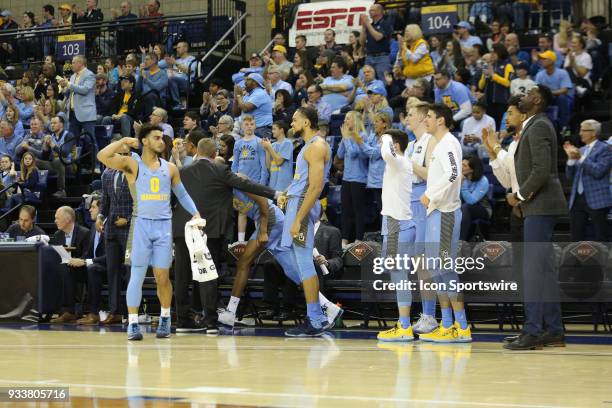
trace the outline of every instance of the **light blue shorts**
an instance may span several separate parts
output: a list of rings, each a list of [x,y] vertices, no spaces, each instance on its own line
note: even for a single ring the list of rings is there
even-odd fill
[[[126,250],[125,259],[125,263],[134,266],[151,266],[157,268],[166,269],[170,268],[172,261],[172,219],[155,220],[133,217],[130,228]]]

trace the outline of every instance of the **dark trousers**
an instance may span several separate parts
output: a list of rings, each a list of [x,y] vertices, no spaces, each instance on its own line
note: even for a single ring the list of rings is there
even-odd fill
[[[607,216],[610,208],[596,209],[592,209],[588,207],[584,194],[577,194],[570,212],[570,224],[571,240],[575,242],[586,240],[586,232],[589,219],[594,233],[593,240],[600,242],[608,242],[608,227]]]
[[[373,204],[372,212],[374,212],[373,217],[373,222],[378,229],[382,224],[382,217],[381,213],[382,209],[382,188],[368,188],[367,191],[370,197],[369,202]]]
[[[528,216],[524,218],[523,277],[523,285],[525,317],[523,332],[534,336],[540,336],[545,330],[553,334],[563,333],[559,295],[559,288],[557,274],[555,270],[552,238],[556,217],[552,216]]]
[[[43,170],[49,170],[54,172],[57,176],[57,189],[65,192],[65,179],[66,169],[63,163],[58,158],[50,161],[37,159],[36,162],[38,169]]]
[[[523,250],[524,228],[523,218],[518,217],[511,212],[510,221],[510,232],[512,247],[512,264],[514,272],[514,275],[521,288],[523,288],[522,284],[523,278],[522,270],[523,268]]]
[[[72,110],[69,116],[69,130],[75,137],[79,138],[82,132],[90,133],[92,137],[95,136],[95,128],[96,122],[94,119],[93,121],[79,122],[76,118],[76,116]]]
[[[80,294],[77,299],[77,286],[80,286],[79,283],[85,283],[87,278],[87,270],[85,267],[77,268],[70,267],[67,265],[60,265],[59,271],[60,275],[62,291],[61,302],[61,308],[62,312],[66,312],[75,313],[75,304],[82,300]]]
[[[352,242],[356,240],[363,240],[365,229],[365,220],[366,208],[368,203],[366,193],[366,183],[343,181],[341,189],[342,215],[341,219],[342,229],[342,238]]]
[[[298,304],[299,294],[298,286],[285,275],[280,265],[276,262],[270,262],[263,265],[264,271],[264,279],[263,298],[264,302],[270,306],[273,310],[278,311],[281,309],[281,304],[279,296],[279,287],[282,294],[282,307],[287,310],[294,310]]]
[[[461,228],[460,233],[460,239],[463,241],[468,241],[472,238],[473,234],[472,222],[479,219],[485,220],[489,219],[489,214],[483,206],[479,204],[470,204],[464,203],[461,208],[462,212]]]
[[[89,312],[97,315],[100,309],[101,297],[101,293],[104,281],[106,280],[106,269],[104,265],[94,263],[87,266],[87,284],[89,301],[90,305]]]
[[[177,316],[179,321],[184,321],[188,319],[191,302],[189,296],[189,286],[193,280],[189,253],[183,237],[179,237],[175,239],[175,276],[174,287]],[[216,319],[217,315],[216,311],[217,301],[217,279],[206,282],[194,282],[194,287],[193,296],[199,296],[203,307],[206,313],[206,319]],[[209,250],[216,267],[219,269],[221,256],[221,239],[208,239],[207,244]]]
[[[159,105],[160,99],[157,93],[151,92],[145,95],[144,95],[142,99],[142,103],[143,109],[141,113],[141,117],[146,121],[148,121],[148,119],[155,107],[155,106]]]
[[[125,297],[121,297],[121,290],[123,285],[123,281],[129,281],[129,268],[124,265],[124,259],[126,247],[126,242],[117,237],[106,237],[105,244],[107,269],[106,267],[107,276],[109,299],[109,304],[110,314],[123,314],[128,313],[125,304]]]

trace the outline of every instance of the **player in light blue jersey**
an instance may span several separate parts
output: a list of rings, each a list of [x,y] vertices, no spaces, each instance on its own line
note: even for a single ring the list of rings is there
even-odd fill
[[[282,268],[286,276],[290,278],[297,285],[301,284],[300,276],[292,259],[291,252],[281,249],[281,241],[285,216],[278,206],[271,201],[259,196],[237,190],[234,190],[233,206],[240,214],[244,214],[255,222],[256,229],[248,242],[244,251],[238,260],[236,268],[236,275],[233,285],[230,299],[227,308],[220,313],[218,319],[223,324],[233,327],[235,322],[237,308],[241,297],[247,284],[250,267],[257,257],[266,249],[270,251]],[[319,291],[319,300],[325,312],[327,321],[324,325],[326,330],[332,328],[336,319],[343,313],[342,309],[331,302]]]
[[[305,143],[297,157],[294,178],[288,189],[285,199],[286,203],[285,220],[282,238],[282,251],[289,251],[292,263],[297,269],[304,292],[307,306],[307,315],[303,325],[287,330],[285,334],[291,337],[320,336],[324,333],[326,320],[319,301],[319,282],[312,256],[314,245],[314,226],[321,213],[320,195],[324,186],[325,178],[331,166],[331,150],[326,141],[317,134],[318,119],[317,110],[307,107],[301,107],[294,114],[291,126],[296,136],[301,136]]]
[[[175,194],[182,206],[193,215],[194,220],[200,218],[199,214],[193,201],[183,186],[176,166],[158,157],[165,149],[161,127],[146,125],[141,129],[138,138],[124,138],[109,145],[98,153],[97,159],[109,168],[123,172],[127,180],[133,199],[134,207],[125,257],[126,263],[131,265],[131,272],[127,292],[127,302],[129,317],[128,340],[143,340],[138,324],[138,311],[142,295],[142,286],[148,266],[152,267],[157,282],[157,291],[161,306],[160,320],[156,335],[157,339],[170,337],[171,328],[170,313],[172,297],[172,287],[169,277],[169,270],[172,260],[172,214],[170,206],[171,191]],[[143,147],[143,152],[140,158],[122,154],[126,145],[136,150],[141,142]]]

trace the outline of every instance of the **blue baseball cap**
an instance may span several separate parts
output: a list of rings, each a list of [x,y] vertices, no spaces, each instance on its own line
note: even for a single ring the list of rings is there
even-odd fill
[[[367,89],[367,93],[376,94],[383,95],[381,96],[387,97],[387,92],[385,87],[379,84],[375,83],[370,85]]]
[[[461,21],[453,26],[455,27],[453,28],[464,28],[470,30],[472,27],[470,23],[466,21]]]
[[[261,88],[265,88],[264,81],[263,77],[260,74],[256,73],[252,73],[248,75],[247,78],[248,79],[254,80]]]
[[[516,68],[518,71],[518,69],[522,69],[524,70],[529,71],[530,67],[528,63],[524,61],[521,61]]]

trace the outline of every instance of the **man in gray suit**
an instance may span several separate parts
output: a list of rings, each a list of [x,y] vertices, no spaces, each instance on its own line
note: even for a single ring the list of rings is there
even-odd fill
[[[519,206],[524,218],[523,288],[525,317],[522,334],[508,343],[504,347],[510,350],[523,350],[538,349],[544,346],[565,346],[559,299],[559,290],[557,276],[555,272],[552,242],[553,230],[557,217],[568,214],[567,204],[557,172],[557,138],[555,129],[545,113],[553,98],[550,89],[542,85],[539,85],[522,98],[519,104],[520,110],[526,114],[527,118],[523,124],[521,135],[514,159],[519,190],[507,196],[508,203],[514,207]]]
[[[74,72],[69,81],[65,78],[60,80],[59,84],[63,89],[67,103],[67,112],[69,120],[69,129],[71,133],[77,137],[84,131],[94,136],[94,129],[96,121],[95,86],[96,81],[94,73],[87,68],[87,62],[85,56],[75,56],[72,60],[72,70]]]

